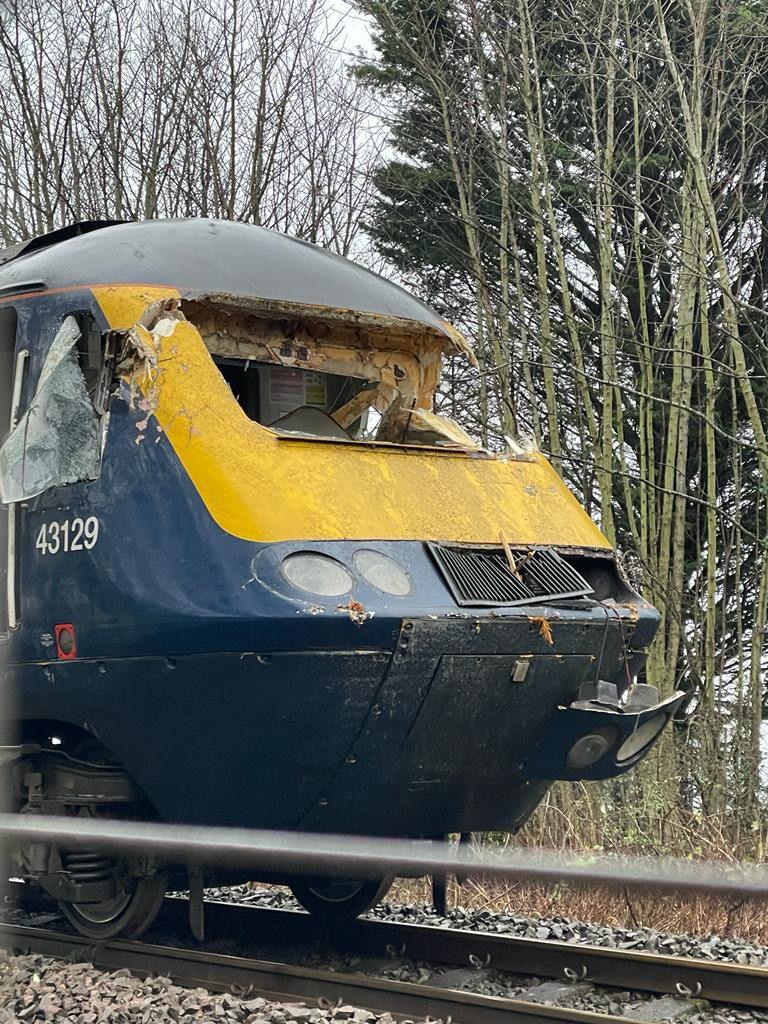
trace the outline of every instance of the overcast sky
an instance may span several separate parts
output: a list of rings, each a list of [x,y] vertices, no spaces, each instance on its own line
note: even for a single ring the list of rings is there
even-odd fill
[[[335,0],[333,7],[343,19],[343,46],[351,52],[355,52],[359,48],[366,50],[370,49],[370,35],[365,18],[350,4],[342,0]]]

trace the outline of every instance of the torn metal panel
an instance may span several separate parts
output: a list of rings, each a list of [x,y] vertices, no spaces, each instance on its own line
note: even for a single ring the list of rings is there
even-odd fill
[[[268,542],[300,537],[322,539],[358,538],[407,539],[439,538],[455,542],[497,545],[500,529],[516,548],[525,545],[556,545],[561,548],[610,552],[611,546],[541,454],[489,456],[452,445],[440,447],[348,441],[286,443],[286,437],[244,414],[194,323],[179,319],[171,336],[159,339],[156,388],[159,397],[153,414],[218,527],[239,538]],[[124,332],[134,326],[150,302],[173,293],[171,288],[108,285],[91,289],[111,330]],[[187,302],[181,308],[191,317]]]
[[[127,383],[131,408],[138,407],[149,415],[156,409],[158,397],[157,389],[160,370],[159,363],[162,340],[171,336],[179,322],[186,319],[180,309],[178,298],[171,296],[151,301],[135,324],[123,334],[123,344],[115,372]]]
[[[432,394],[430,387],[433,376],[420,361],[418,351],[394,348],[391,344],[374,347],[369,338],[361,338],[357,331],[327,331],[310,322],[281,319],[265,319],[213,306],[197,306],[189,311],[191,320],[199,330],[210,352],[215,355],[265,362],[352,377],[382,383],[424,407],[431,406]]]
[[[373,409],[382,415],[387,410],[395,399],[397,391],[380,381],[374,388],[360,392],[349,401],[331,414],[336,423],[345,428],[350,426],[368,409]]]
[[[130,405],[151,414],[157,405],[161,341],[173,333],[178,323],[187,320],[198,330],[210,354],[218,358],[240,360],[244,365],[267,364],[320,373],[369,383],[329,416],[344,430],[364,420],[370,410],[382,418],[373,436],[363,438],[387,443],[450,447],[479,452],[480,446],[455,423],[431,411],[444,351],[463,351],[464,341],[456,331],[447,335],[422,323],[376,314],[260,300],[227,294],[207,295],[182,302],[178,294],[153,297],[126,332],[118,371],[128,386]],[[164,350],[167,358],[176,350]]]
[[[358,345],[363,347],[366,338],[371,338],[370,347],[399,347],[403,339],[409,339],[411,344],[434,349],[442,352],[463,355],[473,365],[477,365],[473,351],[461,333],[446,321],[440,320],[434,325],[428,322],[399,316],[365,311],[357,308],[294,302],[283,300],[271,300],[231,293],[209,293],[195,296],[187,305],[239,311],[265,319],[297,321],[310,325],[317,334],[341,329],[348,334],[356,332]],[[194,314],[190,312],[190,319],[196,322]]]
[[[372,409],[383,418],[374,439],[391,443],[453,446],[478,451],[479,445],[456,424],[431,411],[440,372],[442,353],[448,351],[468,353],[458,332],[449,336],[411,321],[354,311],[252,300],[228,295],[211,295],[183,305],[212,355],[258,363],[268,363],[366,381],[375,385],[360,391],[330,416],[340,426],[346,429]]]
[[[77,346],[81,333],[76,320],[70,316],[65,319],[52,343],[40,374],[36,390],[28,408],[0,450],[0,496],[4,503],[16,502],[34,497],[49,488],[97,478],[100,470],[101,454],[100,420],[87,389],[86,383],[78,361]]]
[[[411,409],[404,400],[392,404],[377,434],[377,440],[403,443],[404,439],[411,444],[435,445],[443,447],[453,446],[463,450],[482,451],[482,447],[457,423],[441,415],[422,408]]]

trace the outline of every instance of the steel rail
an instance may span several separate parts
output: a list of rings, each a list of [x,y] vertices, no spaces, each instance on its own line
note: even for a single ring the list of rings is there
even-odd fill
[[[156,974],[170,977],[176,983],[188,986],[201,986],[213,991],[232,991],[235,986],[272,1000],[314,1002],[321,1000],[357,1006],[379,1013],[388,1012],[400,1017],[449,1019],[455,1024],[560,1024],[632,1024],[629,1018],[560,1006],[552,1006],[467,992],[302,967],[289,964],[132,941],[118,940],[94,944],[93,940],[32,927],[0,924],[0,945],[60,958],[70,958],[75,954],[100,969],[111,970],[126,968],[139,975]]]
[[[334,929],[325,927],[304,912],[205,900],[205,919],[209,936],[217,942],[224,938],[246,942],[314,946],[319,942],[335,950],[381,958],[404,957],[456,967],[476,966],[513,973],[555,978],[575,977],[592,983],[655,993],[677,994],[688,991],[714,1002],[726,1002],[752,1008],[768,1008],[768,968],[594,945],[406,923],[367,919],[352,921]],[[154,930],[186,934],[189,904],[185,898],[167,897]],[[12,895],[33,909],[45,911],[56,905],[48,898],[40,897],[21,886],[12,886]]]
[[[0,847],[21,842],[49,842],[70,847],[97,845],[106,852],[148,854],[170,861],[267,870],[284,876],[327,874],[357,877],[377,877],[384,873],[408,876],[453,873],[545,881],[564,881],[599,885],[643,887],[660,891],[698,891],[743,898],[768,899],[768,865],[734,864],[666,858],[650,858],[581,854],[564,855],[544,850],[516,849],[495,853],[457,848],[444,843],[421,843],[414,840],[184,825],[176,825],[0,813]]]
[[[650,992],[676,994],[686,990],[716,1002],[727,1002],[753,1008],[768,1008],[768,968],[553,940],[539,940],[514,936],[371,919],[351,921],[334,930],[325,929],[305,913],[212,901],[205,901],[206,926],[210,935],[296,944],[321,939],[329,946],[360,954],[384,957],[392,953],[412,959],[468,967],[474,962],[499,971],[565,979],[567,970],[589,982]],[[188,904],[185,899],[167,898],[159,923],[184,928]]]

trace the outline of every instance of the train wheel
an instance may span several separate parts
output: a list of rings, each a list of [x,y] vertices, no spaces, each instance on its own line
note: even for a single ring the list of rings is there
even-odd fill
[[[392,877],[368,880],[322,878],[293,883],[290,888],[298,901],[311,915],[330,923],[353,919],[375,906],[386,894],[392,883]]]
[[[138,937],[152,925],[160,909],[168,884],[168,877],[162,873],[147,877],[123,879],[118,894],[111,898],[95,903],[58,902],[62,912],[80,934],[92,938],[101,939]],[[118,863],[93,850],[63,852],[63,859],[69,871],[101,874],[118,873]],[[76,759],[95,764],[115,764],[113,758],[95,739],[90,738],[78,744],[70,753]]]
[[[133,879],[127,881],[125,891],[113,898],[96,903],[76,903],[60,901],[59,906],[66,917],[80,934],[94,939],[128,938],[140,936],[153,923],[160,909],[167,887],[167,875],[158,875],[147,878]]]

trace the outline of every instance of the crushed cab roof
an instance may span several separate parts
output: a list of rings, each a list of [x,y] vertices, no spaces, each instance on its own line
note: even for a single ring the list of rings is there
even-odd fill
[[[0,290],[6,294],[28,284],[47,289],[128,283],[176,287],[185,296],[224,294],[243,296],[291,306],[309,306],[354,311],[411,321],[451,338],[457,333],[430,308],[395,284],[349,260],[307,242],[254,225],[219,220],[183,219],[133,222],[89,222],[60,229],[0,253]]]

